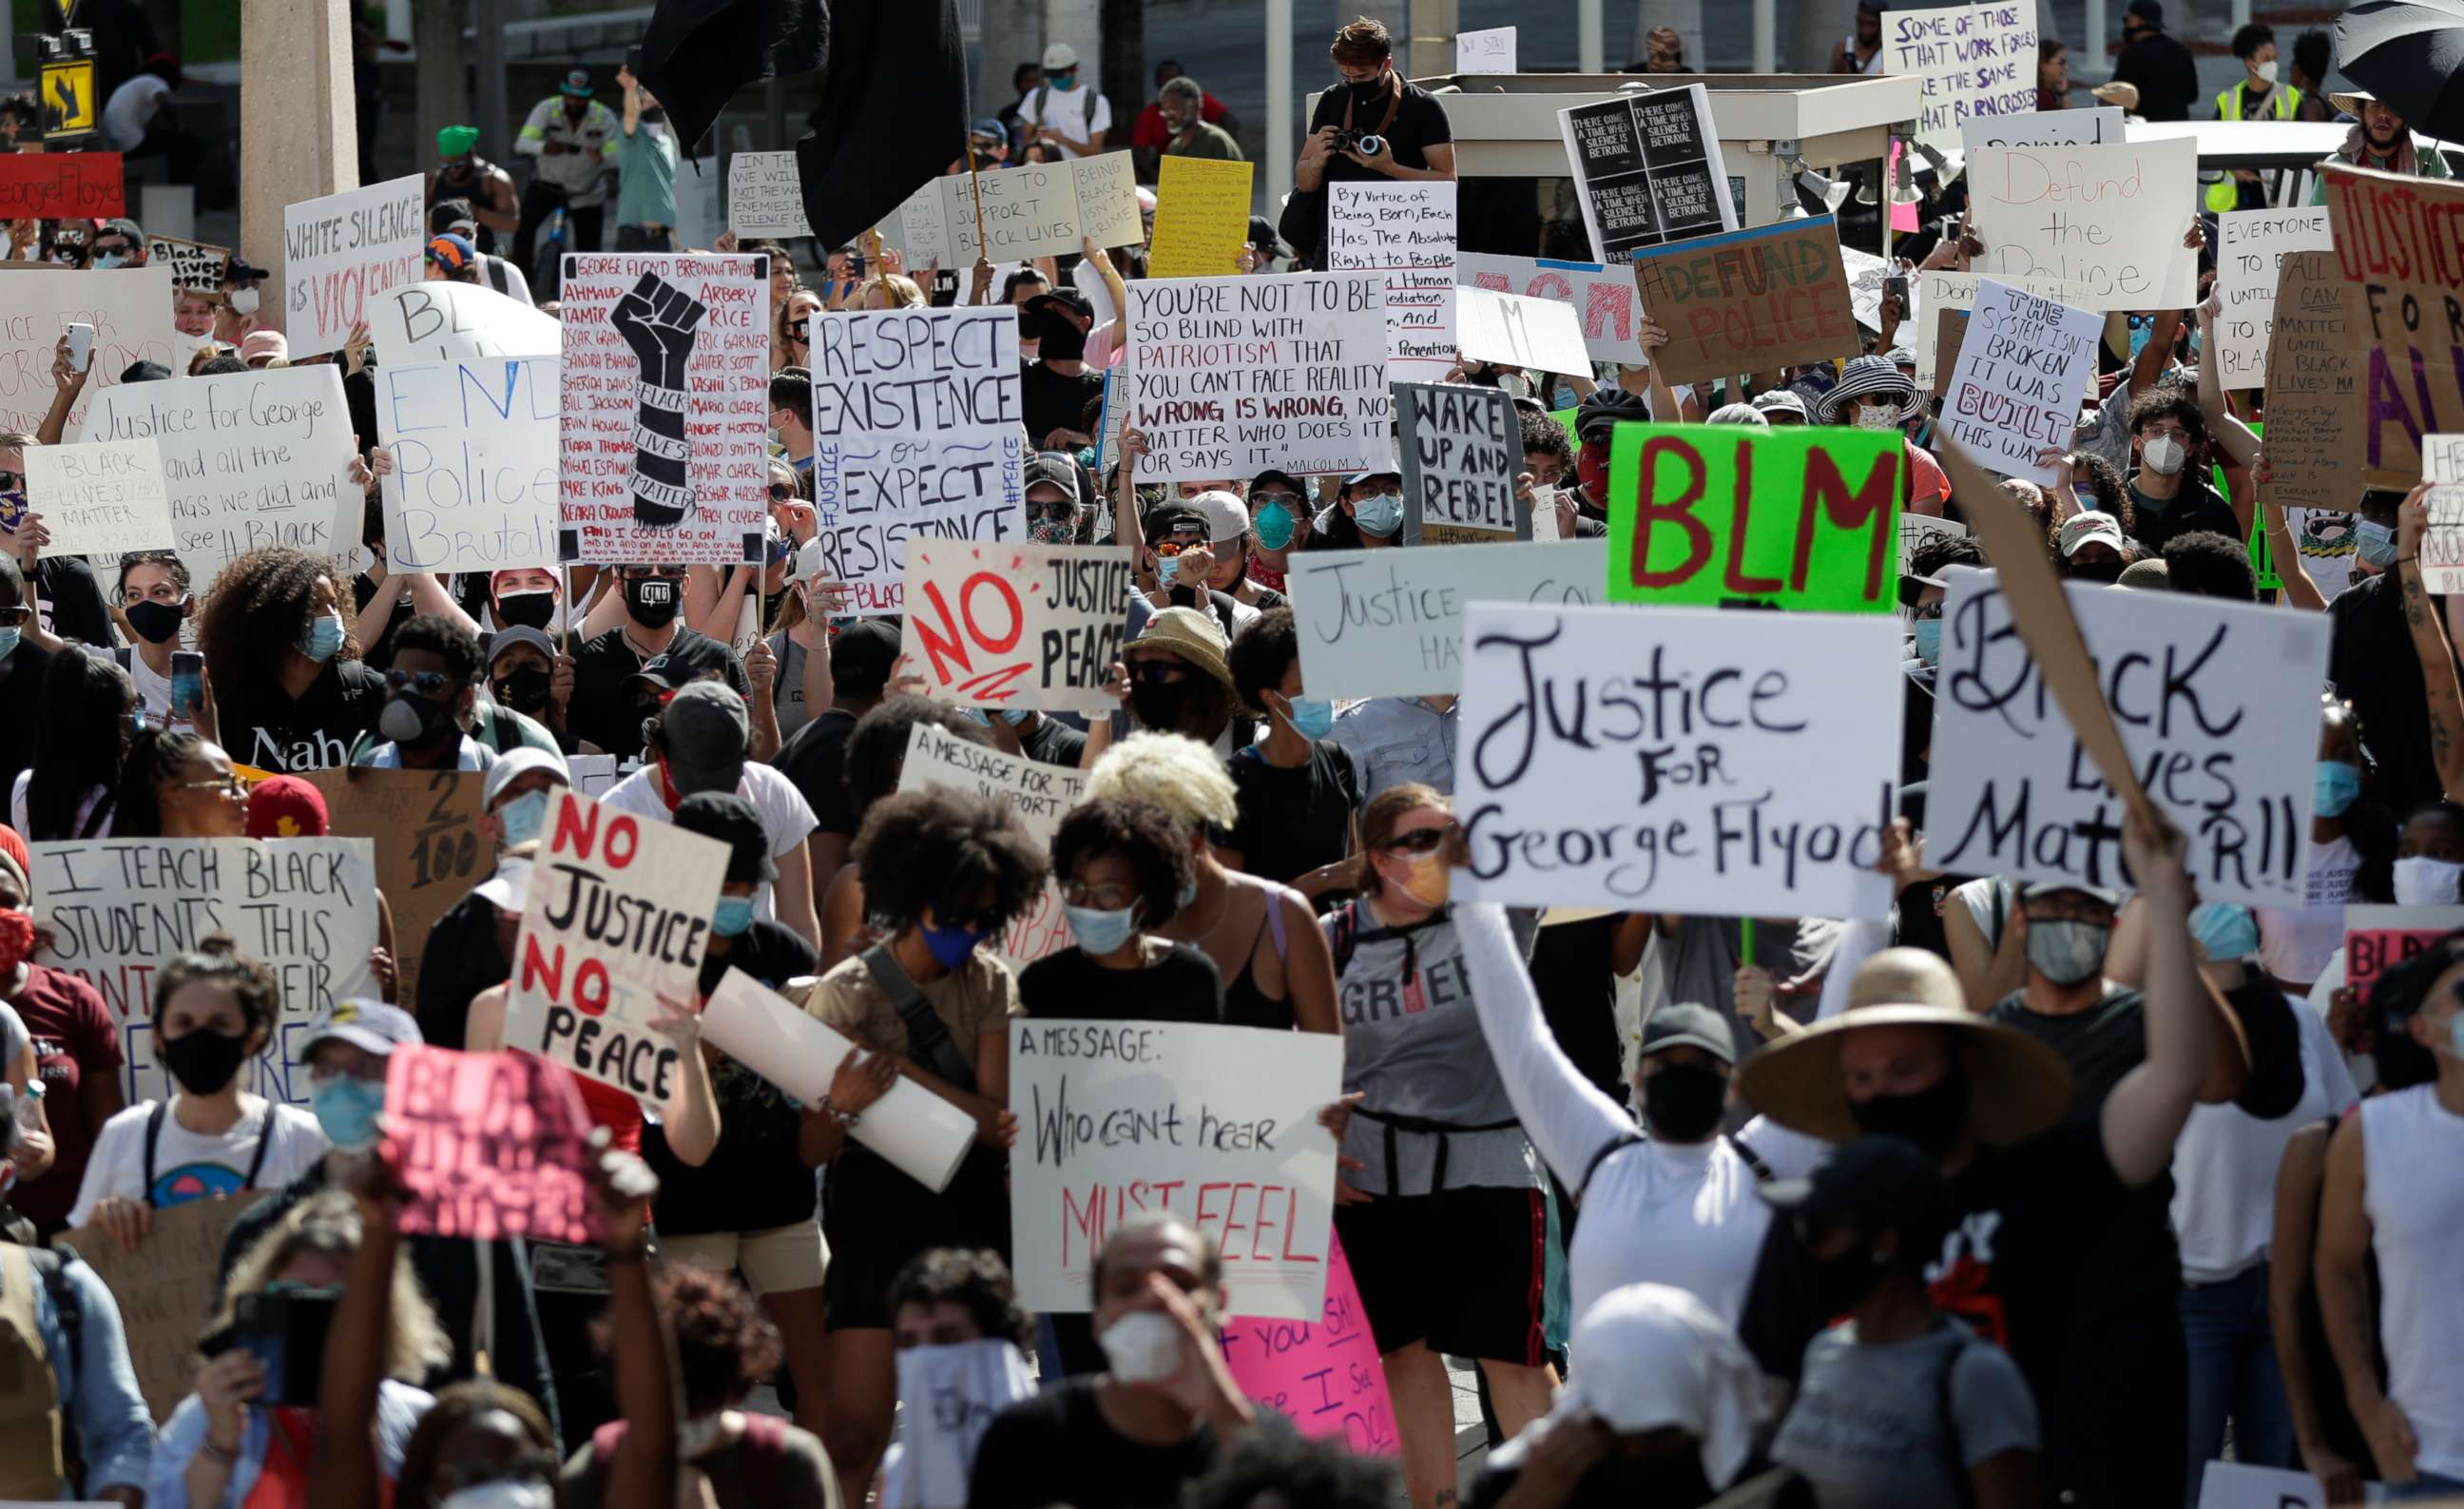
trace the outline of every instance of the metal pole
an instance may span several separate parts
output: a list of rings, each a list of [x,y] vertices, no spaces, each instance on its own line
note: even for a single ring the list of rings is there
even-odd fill
[[[1279,214],[1281,202],[1292,188],[1293,166],[1296,158],[1292,33],[1294,22],[1294,0],[1266,0],[1265,27],[1266,142],[1261,179],[1265,212],[1271,220]],[[1598,0],[1584,0],[1595,6]]]
[[[2088,64],[2090,78],[2109,78],[2112,65],[2106,55],[2107,24],[2107,0],[2086,0],[2085,12],[2086,36],[2081,52]]]
[[[1578,0],[1578,61],[1580,71],[1587,74],[1598,74],[1606,71],[1603,39],[1603,0]]]
[[[501,164],[511,162],[515,125],[510,117],[506,66],[502,42],[504,23],[501,0],[473,0],[472,16],[474,35],[475,120],[484,155]]]
[[[1767,76],[1777,72],[1775,48],[1776,40],[1775,0],[1752,0],[1752,69],[1755,74]]]

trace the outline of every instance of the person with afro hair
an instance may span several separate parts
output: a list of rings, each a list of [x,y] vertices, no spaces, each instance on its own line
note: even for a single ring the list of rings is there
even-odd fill
[[[295,773],[345,765],[355,741],[374,728],[388,693],[384,677],[364,663],[343,593],[348,588],[326,558],[289,546],[266,546],[232,559],[213,580],[200,622],[200,641],[223,743],[235,761],[268,771]]]
[[[1179,912],[1181,892],[1195,879],[1194,859],[1171,814],[1152,802],[1101,797],[1082,804],[1063,818],[1051,846],[1052,873],[1059,883],[1063,911],[1075,944],[1035,961],[1020,976],[1020,994],[1027,1016],[1216,1024],[1222,1016],[1222,987],[1218,967],[1203,950],[1156,933]]]

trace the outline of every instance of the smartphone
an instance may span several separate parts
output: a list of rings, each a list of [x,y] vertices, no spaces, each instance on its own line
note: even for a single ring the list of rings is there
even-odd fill
[[[72,367],[82,374],[90,366],[92,348],[96,332],[94,324],[83,322],[71,322],[65,328],[68,344],[68,356]]]
[[[193,721],[201,706],[204,668],[202,652],[176,650],[172,653],[169,701],[169,715],[174,719]]]
[[[624,63],[626,71],[638,78],[640,74],[642,49],[638,46],[627,48]]]
[[[1893,274],[1885,278],[1885,295],[1900,301],[1904,311],[1908,293],[1908,283],[1905,275]]]
[[[259,1404],[315,1406],[319,1401],[325,1339],[342,1290],[333,1289],[275,1289],[236,1297],[232,1324],[204,1339],[199,1349],[210,1358],[233,1349],[246,1349],[257,1357],[266,1377]]]

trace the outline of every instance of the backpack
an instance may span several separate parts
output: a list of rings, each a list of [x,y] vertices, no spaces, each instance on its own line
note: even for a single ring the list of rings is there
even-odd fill
[[[743,1411],[744,1431],[735,1448],[748,1500],[757,1505],[767,1506],[787,1502],[785,1423],[774,1417]],[[625,1436],[627,1423],[620,1419],[602,1426],[592,1434],[592,1472],[604,1497],[617,1451]]]
[[[1581,1181],[1573,1187],[1573,1198],[1578,1209],[1583,1195],[1600,1165],[1613,1155],[1630,1146],[1645,1143],[1646,1139],[1639,1133],[1632,1133],[1616,1139],[1604,1144],[1596,1151],[1584,1170]],[[1735,1133],[1724,1132],[1720,1136],[1747,1165],[1758,1185],[1769,1185],[1775,1179],[1774,1171],[1746,1143]]]

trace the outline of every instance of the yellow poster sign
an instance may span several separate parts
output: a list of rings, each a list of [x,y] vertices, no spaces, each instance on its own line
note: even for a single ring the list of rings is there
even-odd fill
[[[1153,239],[1149,251],[1149,277],[1158,277],[1230,276],[1238,273],[1237,256],[1247,236],[1253,166],[1246,162],[1167,156],[1161,160]]]

